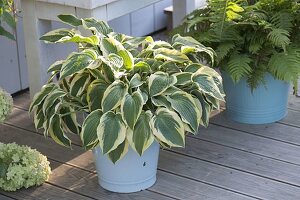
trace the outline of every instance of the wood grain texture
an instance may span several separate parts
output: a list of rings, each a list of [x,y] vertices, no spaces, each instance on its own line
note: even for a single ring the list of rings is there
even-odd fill
[[[299,95],[299,96],[292,95],[290,95],[289,100],[288,107],[291,109],[295,110],[300,111],[300,110],[300,91],[298,95]],[[299,85],[299,91],[300,89],[300,83]]]
[[[14,200],[14,199],[3,195],[2,193],[1,195],[2,190],[0,190],[0,200]]]
[[[67,200],[92,200],[92,198],[86,197],[79,194],[74,193],[70,191],[56,187],[47,183],[45,183],[41,186],[37,187],[31,187],[27,189],[21,189],[16,192],[8,192],[0,191],[0,193],[2,193],[8,196],[18,200],[56,200],[60,199]],[[0,199],[2,200],[1,197],[0,195]]]
[[[5,143],[12,142],[16,142],[19,144],[25,144],[37,149],[48,157],[49,159],[59,161],[78,168],[86,170],[95,174],[95,168],[92,155],[90,151],[86,152],[82,151],[78,146],[74,146],[72,150],[67,151],[64,147],[60,147],[51,140],[46,140],[41,136],[35,133],[19,129],[5,125],[0,125],[0,131],[3,137],[0,138],[0,141]],[[219,196],[227,196],[238,199],[248,199],[247,197],[216,187],[210,186],[204,183],[201,183],[184,178],[166,174],[166,175],[162,177],[166,177],[166,180],[158,175],[158,180],[155,186],[150,190],[156,193],[161,193],[165,195],[174,197],[178,196],[174,186],[167,186],[172,184],[165,184],[169,182],[173,184],[178,184],[175,188],[181,187],[180,192],[182,199],[187,199],[184,197],[192,195],[193,199],[198,199],[203,196],[208,196],[204,199],[214,198],[215,199]],[[208,190],[213,192],[208,194],[197,192],[190,194],[190,191],[185,189],[189,186],[194,186],[192,187],[202,188],[201,192]],[[53,165],[52,167],[54,171],[59,169],[60,165]],[[58,184],[57,180],[60,180],[56,178],[53,184]],[[22,138],[22,134],[26,134],[27,138]],[[68,179],[61,176],[61,180]],[[73,185],[75,180],[70,181]],[[78,174],[82,174],[85,172],[81,172]],[[168,180],[172,177],[172,181]],[[77,181],[81,180],[76,179]]]
[[[298,111],[293,110],[289,110],[288,113],[288,115],[278,123],[281,123],[292,126],[299,128],[300,128],[300,112]]]
[[[227,118],[226,117],[225,112],[227,111],[224,111],[217,115],[216,115],[210,119],[211,124],[214,124],[232,129],[243,131],[252,134],[272,139],[278,140],[284,142],[290,143],[291,144],[300,145],[300,129],[296,127],[288,126],[278,123],[267,124],[259,125],[243,124],[235,122]],[[290,113],[294,111],[289,110]],[[288,118],[284,120],[288,121]],[[299,116],[300,118],[300,112],[299,114],[298,118]]]

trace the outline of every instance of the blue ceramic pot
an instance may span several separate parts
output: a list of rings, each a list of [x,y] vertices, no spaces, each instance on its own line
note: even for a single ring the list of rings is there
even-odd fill
[[[265,76],[265,80],[266,84],[258,86],[252,93],[247,83],[246,79],[241,79],[238,83],[234,84],[231,78],[226,72],[222,72],[223,81],[224,89],[226,96],[226,116],[233,120],[241,123],[254,124],[262,124],[275,122],[285,117],[287,113],[287,107],[290,84],[286,82],[274,79],[272,75],[267,73]]]
[[[101,186],[105,189],[114,192],[124,193],[128,193],[140,191],[148,188],[152,186],[156,181],[156,177],[158,161],[159,153],[160,146],[158,142],[154,141],[152,145],[144,152],[142,156],[138,155],[130,146],[126,155],[120,160],[113,164],[107,155],[103,155],[101,150],[98,146],[93,150],[96,166],[98,177],[98,181]]]

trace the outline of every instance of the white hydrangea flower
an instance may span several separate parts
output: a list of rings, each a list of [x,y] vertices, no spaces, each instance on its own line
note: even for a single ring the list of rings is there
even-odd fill
[[[6,144],[0,143],[0,188],[6,191],[15,191],[23,187],[27,188],[35,185],[37,186],[43,183],[48,180],[51,170],[47,158],[38,151],[27,146],[20,146],[14,143]]]
[[[7,117],[11,112],[12,110],[13,104],[13,100],[11,96],[11,95],[1,88],[0,89],[0,123],[2,123]]]

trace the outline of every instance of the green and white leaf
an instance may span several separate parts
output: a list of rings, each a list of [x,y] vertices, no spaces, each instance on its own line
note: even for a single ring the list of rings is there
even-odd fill
[[[157,72],[155,73],[150,75],[149,80],[149,87],[150,95],[151,97],[156,96],[161,94],[171,86],[175,84],[177,80],[176,81],[176,77],[172,76],[170,76],[166,73],[162,72]]]
[[[142,95],[138,92],[134,92],[132,95],[128,93],[126,94],[121,103],[121,112],[123,119],[128,126],[133,130],[136,122],[142,110],[144,103]]]
[[[109,159],[115,164],[116,162],[124,157],[128,151],[129,147],[128,141],[125,139],[117,148],[110,152],[108,154]]]
[[[94,81],[88,86],[87,93],[87,100],[90,112],[91,111],[98,109],[102,109],[101,103],[103,98],[104,93],[108,87],[110,85],[103,80],[99,79],[98,79]]]
[[[185,145],[185,136],[184,127],[183,123],[177,113],[168,109],[164,108],[158,108],[156,111],[155,115],[151,118],[150,125],[154,135],[158,138],[157,139],[163,142],[172,147],[184,147]]]
[[[102,103],[101,102],[103,112],[105,113],[118,107],[121,103],[128,89],[128,85],[121,81],[116,81],[110,85],[109,86],[105,91],[103,96]]]
[[[83,145],[87,150],[90,148],[87,148],[98,142],[97,129],[100,123],[100,119],[102,115],[103,114],[101,110],[97,109],[98,110],[95,110],[89,114],[88,115],[85,119],[83,123],[82,128],[80,135],[81,140]]]
[[[176,92],[167,97],[167,99],[171,104],[172,108],[178,112],[183,122],[184,122],[190,125],[194,133],[198,131],[198,127],[200,122],[201,114],[199,110],[198,110],[193,98],[191,95],[185,92]]]
[[[103,152],[103,154],[107,154],[114,150],[122,143],[123,143],[126,137],[126,126],[122,119],[122,118],[121,114],[115,114],[114,112],[110,111],[102,115],[100,119],[100,123],[98,127],[97,128],[97,135],[99,140],[99,144]]]
[[[140,155],[142,155],[144,151],[148,149],[149,146],[153,143],[154,139],[154,138],[151,127],[150,128],[150,123],[152,116],[151,112],[149,111],[145,111],[147,112],[142,111],[135,125],[133,130],[128,129],[127,134],[127,138],[132,148]]]

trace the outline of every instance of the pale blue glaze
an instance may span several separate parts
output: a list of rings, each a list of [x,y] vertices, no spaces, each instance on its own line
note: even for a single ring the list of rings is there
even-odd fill
[[[274,79],[272,75],[268,74],[265,75],[265,85],[261,85],[255,89],[252,94],[245,78],[235,84],[234,84],[232,80],[227,73],[223,72],[222,74],[225,94],[226,94],[226,116],[233,120],[241,123],[254,124],[262,124],[275,122],[280,120],[286,116],[287,112],[287,107],[289,92],[290,84],[286,82]]]

